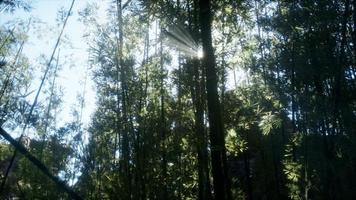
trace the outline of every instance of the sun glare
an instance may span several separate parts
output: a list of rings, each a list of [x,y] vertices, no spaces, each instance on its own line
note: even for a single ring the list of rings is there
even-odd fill
[[[198,59],[201,59],[203,56],[203,51],[201,47],[199,47],[197,51],[197,55],[196,55]]]

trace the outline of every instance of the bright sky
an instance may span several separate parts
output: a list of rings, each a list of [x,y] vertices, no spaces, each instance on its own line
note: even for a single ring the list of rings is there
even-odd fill
[[[84,40],[83,36],[85,29],[84,25],[77,19],[79,18],[78,11],[81,11],[89,3],[97,2],[100,8],[98,13],[105,13],[105,11],[108,0],[97,1],[95,0],[76,0],[73,9],[73,15],[69,17],[68,21],[63,33],[62,40],[70,41],[71,45],[60,45],[60,64],[62,64],[62,68],[56,81],[59,87],[63,89],[63,101],[62,110],[58,116],[59,121],[58,126],[62,125],[66,122],[72,121],[72,108],[78,104],[77,96],[83,92],[83,85],[88,64],[87,63],[88,54],[87,52],[88,46]],[[28,21],[29,17],[34,19],[31,21],[42,21],[43,23],[35,25],[42,28],[36,31],[32,26],[29,33],[29,41],[24,46],[23,53],[29,58],[31,65],[35,67],[36,80],[32,83],[32,90],[36,90],[39,86],[39,81],[43,73],[40,68],[44,66],[39,64],[39,56],[43,54],[49,59],[59,34],[62,23],[58,25],[56,20],[59,8],[68,11],[71,4],[72,0],[33,0],[31,4],[32,8],[31,12],[26,12],[18,8],[14,13],[0,13],[0,27],[8,22],[17,18]],[[87,125],[95,108],[95,90],[89,73],[87,80],[85,98],[86,102],[83,112],[83,122]],[[105,16],[99,16],[99,21],[104,21]]]

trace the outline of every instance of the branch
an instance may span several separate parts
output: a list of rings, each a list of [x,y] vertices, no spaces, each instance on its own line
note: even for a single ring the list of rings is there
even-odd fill
[[[125,4],[122,6],[122,10],[126,8],[131,1],[132,0],[127,0]]]
[[[82,200],[82,198],[67,185],[65,181],[60,180],[60,178],[52,174],[51,173],[47,167],[40,161],[35,157],[21,144],[10,136],[6,131],[1,128],[0,129],[0,135],[1,135],[16,148],[17,152],[18,151],[26,157],[33,164],[41,171],[53,181],[55,182],[57,186],[63,190],[73,199],[78,200]]]

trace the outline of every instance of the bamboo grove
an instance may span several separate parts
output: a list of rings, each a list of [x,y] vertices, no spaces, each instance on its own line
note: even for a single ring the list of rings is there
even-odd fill
[[[239,199],[356,199],[356,0],[295,0],[227,0],[221,1],[199,0],[111,0],[105,13],[99,13],[98,3],[88,3],[85,9],[72,11],[75,1],[62,13],[64,17],[59,23],[59,34],[52,38],[57,43],[50,58],[42,58],[43,67],[39,89],[32,92],[35,67],[23,51],[32,28],[39,22],[22,20],[0,25],[0,121],[2,138],[0,143],[1,199],[198,199],[232,200]],[[63,98],[57,78],[64,65],[71,64],[59,57],[68,47],[61,37],[71,12],[79,12],[79,21],[87,27],[82,34],[88,45],[87,77],[70,121],[61,126],[57,125]],[[94,82],[96,94],[96,106],[87,127],[83,125],[83,109],[87,100],[85,84],[89,79]],[[20,10],[31,12],[31,3],[19,0],[0,0],[0,12],[8,13]],[[98,15],[105,15],[108,20],[103,23],[98,21]],[[11,134],[20,131],[18,138],[12,139]]]

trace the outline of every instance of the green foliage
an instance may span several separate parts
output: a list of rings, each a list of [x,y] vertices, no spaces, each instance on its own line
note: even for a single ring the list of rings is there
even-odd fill
[[[228,155],[235,156],[237,156],[245,151],[248,147],[247,143],[240,135],[236,133],[234,129],[230,129],[228,131],[225,141],[226,139],[226,147]]]
[[[280,128],[282,123],[281,119],[279,119],[277,115],[273,114],[271,113],[273,112],[266,112],[261,118],[261,122],[260,120],[259,126],[261,130],[263,135],[267,135],[271,133],[273,129]]]
[[[284,167],[283,171],[286,176],[287,181],[287,185],[286,185],[289,191],[289,194],[288,194],[291,199],[295,199],[297,200],[302,199],[302,191],[300,187],[300,183],[302,178],[302,167],[303,167],[300,161],[296,160],[296,148],[300,147],[301,146],[302,138],[303,138],[300,133],[296,133],[293,138],[292,136],[290,140],[290,141],[286,146],[286,148],[283,163]]]
[[[3,12],[3,11],[10,12],[14,12],[16,8],[17,9],[20,8],[25,10],[26,11],[30,11],[31,9],[31,4],[23,0],[0,0],[0,11]]]

